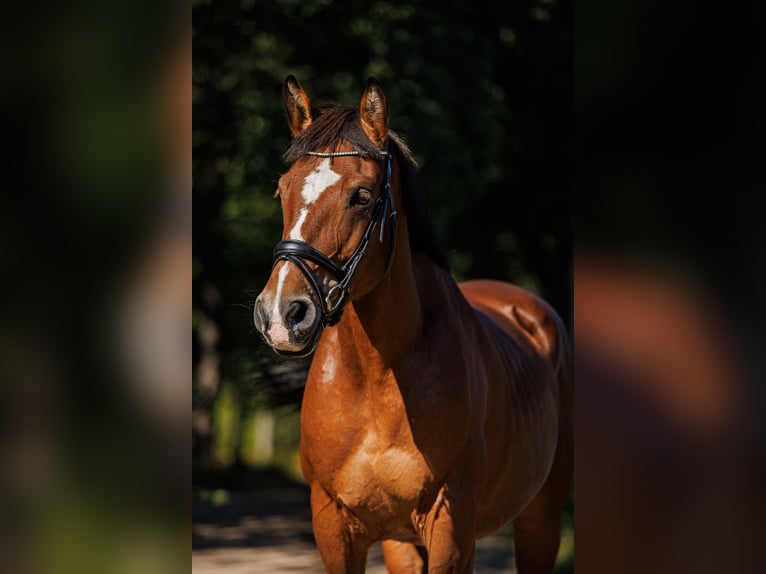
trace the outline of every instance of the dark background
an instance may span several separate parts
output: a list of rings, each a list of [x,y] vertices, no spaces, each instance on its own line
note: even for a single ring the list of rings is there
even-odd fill
[[[571,164],[573,83],[572,4],[549,1],[448,3],[342,2],[281,2],[224,1],[194,4],[194,142],[193,146],[195,410],[196,421],[195,463],[219,465],[239,461],[237,452],[217,459],[205,429],[216,429],[207,416],[223,392],[236,406],[235,421],[268,404],[294,403],[300,399],[300,374],[283,375],[299,368],[278,363],[252,326],[252,303],[270,273],[272,248],[281,235],[281,211],[273,196],[277,179],[287,168],[281,157],[290,142],[280,91],[286,74],[294,74],[315,102],[335,102],[356,106],[370,74],[382,81],[391,108],[391,126],[411,147],[419,164],[421,181],[438,233],[457,280],[485,277],[512,281],[545,297],[571,328],[572,310]]]
[[[514,282],[546,298],[560,314],[572,333],[572,201],[573,9],[571,3],[542,0],[518,2],[429,3],[298,1],[259,2],[238,0],[193,3],[193,201],[194,235],[193,305],[194,320],[193,481],[195,500],[206,506],[234,489],[258,489],[266,470],[300,481],[297,462],[298,410],[308,362],[278,360],[253,328],[252,303],[271,272],[273,247],[281,236],[282,219],[278,200],[273,198],[277,179],[288,168],[281,158],[290,142],[281,93],[284,77],[293,73],[315,103],[330,101],[357,107],[368,76],[375,76],[383,85],[390,106],[391,126],[409,145],[419,163],[421,184],[455,279],[492,278]],[[572,512],[564,518],[567,540],[563,568],[571,567]]]
[[[191,84],[189,5],[121,0],[107,3],[9,5],[0,21],[3,65],[0,111],[4,120],[3,189],[0,199],[0,262],[3,294],[0,327],[0,570],[101,572],[134,568],[136,556],[167,572],[171,560],[188,569],[188,405],[193,397],[195,426],[220,439],[206,462],[232,469],[247,451],[246,414],[285,401],[274,443],[295,445],[290,423],[300,391],[300,370],[274,362],[251,326],[251,304],[271,263],[269,253],[279,234],[279,214],[271,195],[287,140],[279,89],[286,73],[295,73],[313,97],[356,105],[368,74],[381,78],[393,105],[392,126],[410,142],[421,164],[425,192],[457,278],[480,275],[512,279],[547,296],[587,348],[583,321],[597,317],[599,339],[611,344],[610,329],[629,325],[643,304],[665,315],[639,287],[619,302],[624,306],[571,312],[568,243],[571,191],[576,189],[577,271],[588,280],[587,261],[599,260],[607,292],[635,266],[638,276],[679,285],[683,302],[706,296],[697,314],[726,319],[734,328],[712,330],[712,349],[736,350],[734,363],[748,384],[729,374],[716,382],[746,430],[740,452],[717,434],[698,436],[696,452],[657,419],[628,416],[647,402],[614,397],[612,379],[590,383],[578,348],[576,397],[591,407],[577,412],[578,565],[583,572],[758,572],[764,509],[766,290],[763,196],[766,120],[762,5],[679,2],[578,2],[575,19],[570,3],[474,3],[464,6],[410,4],[194,1],[194,74]],[[159,289],[144,276],[166,276],[175,280],[140,330],[147,345],[116,361],[122,327],[141,314],[117,312],[125,290],[153,298]],[[141,262],[164,252],[165,235],[191,249],[190,91],[194,90],[194,258],[171,251],[145,274]],[[650,332],[639,335],[678,359],[681,349]],[[189,275],[193,276],[193,354],[188,347]],[[693,345],[686,366],[719,355]],[[155,384],[169,366],[174,374],[173,394]],[[597,372],[610,371],[614,356],[595,354]],[[693,405],[703,384],[696,382],[678,404]],[[721,464],[719,452],[731,453],[740,464]],[[702,454],[702,464],[688,465],[688,453]],[[211,490],[210,499],[225,499],[225,490]],[[577,296],[589,289],[577,275]],[[619,490],[618,505],[603,486]],[[15,558],[41,567],[10,565]]]
[[[307,3],[297,2],[196,4],[194,39],[195,132],[194,203],[195,421],[201,421],[194,456],[196,467],[246,468],[248,413],[300,400],[301,370],[276,363],[251,326],[251,304],[271,267],[271,249],[280,232],[280,215],[272,194],[288,139],[279,90],[286,74],[295,74],[313,98],[356,105],[368,74],[381,79],[391,104],[391,125],[410,144],[420,164],[423,188],[456,278],[491,277],[515,282],[548,298],[573,332],[573,266],[579,296],[611,296],[611,302],[576,303],[576,469],[579,567],[589,572],[756,572],[764,503],[762,488],[766,456],[764,320],[764,171],[766,116],[764,103],[762,11],[747,5],[649,2],[579,2],[575,24],[572,4],[551,1],[447,3]],[[275,446],[293,449],[296,438],[287,414],[277,416]],[[572,190],[576,189],[577,260],[572,266]],[[706,396],[713,397],[706,410],[694,411]],[[216,366],[206,380],[200,364]]]

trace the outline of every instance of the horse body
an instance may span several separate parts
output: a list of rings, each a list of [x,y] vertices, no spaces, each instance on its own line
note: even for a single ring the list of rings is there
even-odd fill
[[[376,340],[376,326],[365,324],[372,317],[388,313],[387,329],[396,330],[397,311],[377,292],[351,305],[336,332],[326,333],[318,346],[306,386],[301,421],[301,447],[304,472],[313,490],[320,489],[335,508],[321,507],[314,520],[321,524],[329,513],[339,515],[332,518],[353,524],[363,546],[382,538],[427,545],[431,534],[440,535],[435,520],[446,499],[469,504],[476,511],[466,535],[473,539],[487,535],[518,515],[540,489],[552,466],[557,443],[559,387],[554,364],[537,349],[531,335],[507,317],[504,324],[491,321],[489,312],[505,318],[504,310],[535,299],[509,284],[470,284],[465,287],[468,301],[446,273],[421,257],[421,269],[411,274],[421,280],[413,306],[421,309],[420,327],[405,353],[397,356],[386,342]],[[500,307],[481,288],[500,294]]]
[[[322,329],[318,311],[305,309],[306,292],[322,295],[326,277],[318,278],[310,268],[289,276],[287,261],[278,263],[256,309],[256,324],[275,348],[291,353],[316,345],[301,409],[301,464],[311,492],[314,533],[327,572],[363,572],[369,545],[383,539],[384,556],[390,572],[471,572],[475,541],[513,519],[518,570],[522,573],[551,571],[558,547],[560,514],[571,490],[571,379],[568,344],[560,320],[546,303],[517,287],[496,281],[473,281],[458,286],[447,271],[410,245],[412,221],[405,209],[398,227],[389,225],[391,251],[386,258],[381,241],[360,263],[342,317],[323,321],[334,327]],[[339,152],[337,171],[348,165],[350,185],[326,164],[307,163],[294,177],[300,182],[327,181],[327,188],[352,189],[385,178],[395,203],[402,202],[401,166],[395,163],[384,178],[374,163],[362,160],[351,150]],[[388,138],[386,108],[385,125],[374,127],[385,101],[372,85],[362,98],[361,125],[379,148]],[[312,124],[306,94],[288,79],[286,86],[287,109],[294,135]],[[296,223],[285,221],[289,236],[321,232],[305,227],[307,203],[286,206],[282,208],[301,213]],[[352,261],[351,250],[338,237],[328,237],[321,250]],[[321,262],[323,257],[288,240],[290,263],[296,255]],[[282,307],[278,295],[290,291],[296,295]],[[324,225],[342,235],[344,223]],[[347,234],[360,241],[360,223]],[[282,316],[286,326],[273,326]]]

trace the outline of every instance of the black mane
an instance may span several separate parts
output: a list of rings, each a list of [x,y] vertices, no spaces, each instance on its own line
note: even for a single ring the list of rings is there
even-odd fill
[[[322,150],[336,151],[343,142],[347,143],[363,157],[378,158],[380,151],[364,132],[361,127],[358,111],[350,107],[337,105],[325,105],[312,108],[313,121],[306,130],[294,138],[283,158],[288,162],[293,162],[315,151]],[[389,131],[389,150],[399,167],[404,207],[408,220],[409,238],[411,249],[427,254],[434,262],[446,270],[449,270],[448,260],[439,242],[418,181],[417,165],[408,147],[394,132]]]

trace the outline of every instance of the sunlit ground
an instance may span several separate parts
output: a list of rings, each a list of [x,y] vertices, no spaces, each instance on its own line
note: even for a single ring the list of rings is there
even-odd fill
[[[254,572],[253,558],[258,557],[258,572],[273,572],[299,569],[305,572],[324,572],[312,535],[308,490],[302,478],[290,476],[283,468],[273,466],[257,469],[244,467],[219,471],[196,472],[193,486],[195,507],[193,518],[193,570],[199,574]],[[513,529],[510,523],[495,534],[478,541],[475,570],[477,574],[515,573],[513,553]],[[562,518],[562,536],[555,572],[559,574],[574,573],[574,528],[573,502],[570,498]],[[370,548],[367,571],[371,574],[382,574],[386,572],[379,543]]]

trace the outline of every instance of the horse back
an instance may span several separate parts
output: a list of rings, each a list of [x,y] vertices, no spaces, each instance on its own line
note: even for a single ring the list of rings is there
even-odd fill
[[[459,283],[460,289],[472,307],[488,316],[499,328],[512,337],[520,332],[538,353],[548,358],[557,374],[565,367],[569,351],[564,328],[561,320],[551,306],[539,297],[513,284],[494,280],[474,280]]]
[[[459,284],[460,289],[471,306],[489,319],[513,340],[525,339],[529,349],[550,366],[558,390],[557,425],[556,436],[553,443],[554,451],[547,456],[543,455],[542,443],[536,447],[534,458],[529,452],[526,457],[511,457],[511,464],[490,460],[490,480],[485,494],[486,520],[495,526],[520,511],[522,507],[514,503],[509,513],[500,515],[500,520],[494,520],[497,508],[506,500],[524,501],[524,519],[536,520],[559,514],[571,491],[573,463],[572,410],[573,406],[571,349],[563,322],[550,305],[537,296],[512,284],[490,280],[473,280]],[[528,470],[530,482],[538,485],[533,498],[529,494],[517,499],[517,476]],[[544,474],[540,475],[541,467],[520,468],[514,461],[535,459],[546,467]],[[532,444],[545,433],[536,433],[521,442]],[[496,458],[502,460],[501,451],[495,451]],[[488,416],[493,416],[490,408]]]

